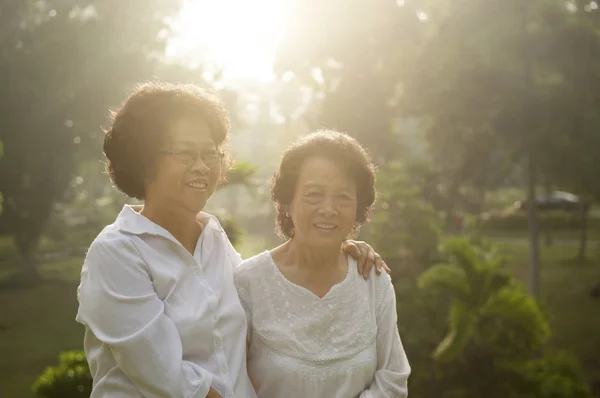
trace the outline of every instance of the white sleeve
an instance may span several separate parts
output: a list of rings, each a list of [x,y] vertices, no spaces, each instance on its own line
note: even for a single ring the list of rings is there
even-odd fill
[[[80,304],[78,317],[98,339],[109,346],[119,367],[131,380],[143,396],[149,398],[188,398],[205,397],[209,391],[212,380],[211,374],[195,364],[182,359],[182,342],[176,326],[170,318],[165,315],[163,303],[155,292],[151,277],[146,269],[142,258],[132,243],[123,239],[94,243],[86,256],[79,293]]]
[[[408,378],[411,370],[401,342],[397,327],[397,318],[395,292],[393,286],[390,281],[383,295],[383,299],[377,312],[377,328],[378,328],[376,340],[377,348],[377,368],[372,382],[368,389],[362,392],[359,398],[404,398],[408,396],[407,387]]]
[[[240,302],[246,314],[247,322],[247,334],[246,345],[247,349],[249,349],[252,336],[252,316],[250,298],[250,294],[248,290],[248,282],[245,278],[244,271],[237,269],[234,275],[234,281]]]

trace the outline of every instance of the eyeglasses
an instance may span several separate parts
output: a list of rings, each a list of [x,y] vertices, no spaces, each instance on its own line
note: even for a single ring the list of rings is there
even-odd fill
[[[191,166],[195,164],[198,160],[199,157],[205,165],[212,168],[220,164],[224,156],[223,152],[215,150],[189,150],[171,151],[161,150],[160,153],[166,155],[172,156],[173,159],[182,164],[187,166]]]

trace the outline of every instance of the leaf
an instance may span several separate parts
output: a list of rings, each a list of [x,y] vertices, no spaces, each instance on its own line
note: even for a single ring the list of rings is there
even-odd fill
[[[418,281],[419,288],[425,290],[434,290],[450,294],[462,301],[468,302],[469,298],[469,288],[464,270],[452,264],[440,264],[431,267],[422,274]]]
[[[449,317],[450,330],[448,334],[437,347],[433,354],[434,359],[445,362],[452,360],[462,353],[473,336],[475,332],[478,320],[478,314],[456,300],[452,305],[450,310]]]
[[[469,243],[467,239],[463,238],[448,238],[443,244],[442,251],[448,256],[459,266],[465,270],[465,272],[471,281],[471,276],[475,276],[478,265],[479,259],[478,259],[473,245]]]
[[[491,297],[482,309],[482,313],[486,315],[501,319],[514,325],[520,326],[524,330],[526,330],[539,341],[545,341],[549,338],[550,332],[548,321],[534,298],[530,296],[515,286],[509,286],[502,289],[496,294]]]

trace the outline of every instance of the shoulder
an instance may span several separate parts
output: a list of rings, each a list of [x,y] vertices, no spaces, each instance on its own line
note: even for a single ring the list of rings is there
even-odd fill
[[[240,253],[233,247],[225,230],[216,216],[204,212],[198,213],[197,219],[203,224],[205,229],[204,233],[210,233],[218,243],[225,251],[229,257],[234,267],[238,266],[242,260]]]
[[[241,262],[239,266],[235,269],[234,276],[236,282],[243,282],[248,281],[254,277],[263,273],[267,268],[271,266],[271,257],[270,252],[266,251],[259,254],[249,258]]]
[[[383,272],[379,275],[372,275],[375,279],[376,293],[376,307],[379,313],[387,304],[389,304],[393,302],[395,307],[395,300],[396,300],[394,288],[391,278],[387,273]]]
[[[90,260],[102,255],[126,255],[132,252],[136,252],[133,241],[133,236],[122,232],[114,223],[105,227],[90,245],[86,255],[86,260]]]
[[[394,290],[391,278],[384,270],[379,275],[375,272],[375,268],[373,268],[369,276],[368,280],[364,282],[369,285],[369,289],[372,293],[372,297],[375,303],[376,307],[379,307],[386,299],[389,295],[390,289]]]
[[[138,237],[123,232],[113,224],[104,228],[92,243],[87,251],[82,269],[82,276],[86,274],[94,278],[118,278],[125,272],[144,276],[148,273],[146,268],[144,259],[137,246],[135,241]]]

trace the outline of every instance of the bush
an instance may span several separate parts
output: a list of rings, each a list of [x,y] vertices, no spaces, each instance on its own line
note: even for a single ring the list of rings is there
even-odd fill
[[[399,327],[412,368],[418,370],[411,376],[409,389],[414,396],[432,397],[491,398],[591,398],[590,390],[583,380],[576,360],[564,354],[547,354],[549,331],[547,319],[537,303],[514,278],[503,269],[503,256],[493,244],[480,238],[466,238],[453,238],[446,240],[442,256],[446,262],[429,268],[418,279],[419,290],[397,290],[399,314]]]
[[[92,390],[92,379],[87,361],[83,351],[69,351],[60,354],[58,365],[46,368],[42,374],[33,385],[32,389],[36,397],[41,398],[89,398]]]

